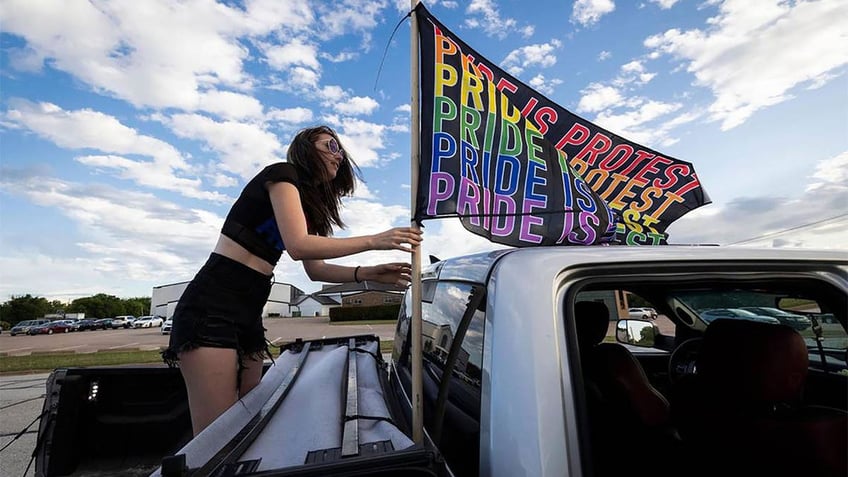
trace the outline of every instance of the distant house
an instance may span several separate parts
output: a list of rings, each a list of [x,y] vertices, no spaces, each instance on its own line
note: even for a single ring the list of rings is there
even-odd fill
[[[263,310],[262,317],[292,316],[292,308],[296,300],[305,294],[301,289],[286,283],[274,282],[268,300]],[[167,318],[171,317],[182,294],[185,290],[189,281],[175,283],[153,287],[150,314],[162,316]]]
[[[395,304],[400,304],[404,296],[400,293],[381,291],[364,291],[362,292],[354,293],[344,296],[342,300],[342,306],[373,306]]]
[[[330,308],[341,306],[341,304],[332,297],[312,294],[302,295],[292,304],[292,313],[294,317],[298,312],[300,316],[304,317],[321,316],[329,316]]]

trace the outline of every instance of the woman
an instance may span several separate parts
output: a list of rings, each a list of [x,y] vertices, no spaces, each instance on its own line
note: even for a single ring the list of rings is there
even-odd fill
[[[331,237],[333,226],[344,227],[338,211],[343,197],[353,193],[358,170],[343,149],[335,132],[325,125],[300,131],[289,146],[286,162],[269,165],[247,184],[228,214],[213,253],[186,289],[175,310],[169,348],[163,352],[163,358],[169,365],[179,365],[186,384],[194,434],[198,434],[228,408],[258,384],[261,377],[264,357],[269,356],[261,315],[271,289],[273,269],[283,251],[302,263],[311,280],[328,282],[374,281],[404,286],[409,283],[411,268],[407,262],[351,267],[325,263],[324,259],[342,257],[370,250],[410,250],[422,242],[421,231],[408,227],[397,227],[375,235],[340,238]]]

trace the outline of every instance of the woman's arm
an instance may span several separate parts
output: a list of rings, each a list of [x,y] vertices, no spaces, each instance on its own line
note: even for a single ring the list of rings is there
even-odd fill
[[[361,282],[366,280],[406,287],[411,281],[411,265],[407,263],[389,263],[372,266],[364,266],[354,267],[329,264],[321,260],[303,260],[304,269],[311,280],[335,283],[353,282],[357,280]]]
[[[417,246],[421,241],[421,232],[410,227],[398,227],[373,235],[340,238],[309,235],[298,189],[293,184],[286,182],[278,182],[267,186],[276,220],[283,242],[290,257],[294,260],[311,260],[337,258],[371,250],[390,250],[395,249],[409,252],[413,246]]]

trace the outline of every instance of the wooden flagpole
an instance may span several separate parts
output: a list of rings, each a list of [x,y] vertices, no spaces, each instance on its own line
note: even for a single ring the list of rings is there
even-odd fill
[[[410,335],[411,342],[412,398],[413,441],[417,444],[423,444],[422,367],[422,352],[421,249],[420,245],[413,248],[411,257],[412,265],[411,285],[412,305],[412,315]],[[418,27],[416,16],[413,12],[411,16],[410,43],[411,88],[411,211],[414,216],[416,210],[419,175],[420,150],[419,89],[419,50]],[[411,8],[415,9],[420,0],[410,0]],[[412,227],[419,226],[413,221]]]

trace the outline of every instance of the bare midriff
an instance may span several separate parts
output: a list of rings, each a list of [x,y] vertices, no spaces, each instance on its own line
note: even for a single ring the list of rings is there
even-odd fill
[[[269,276],[273,274],[274,266],[253,254],[230,238],[221,233],[214,249],[214,253],[227,257],[263,274]]]

